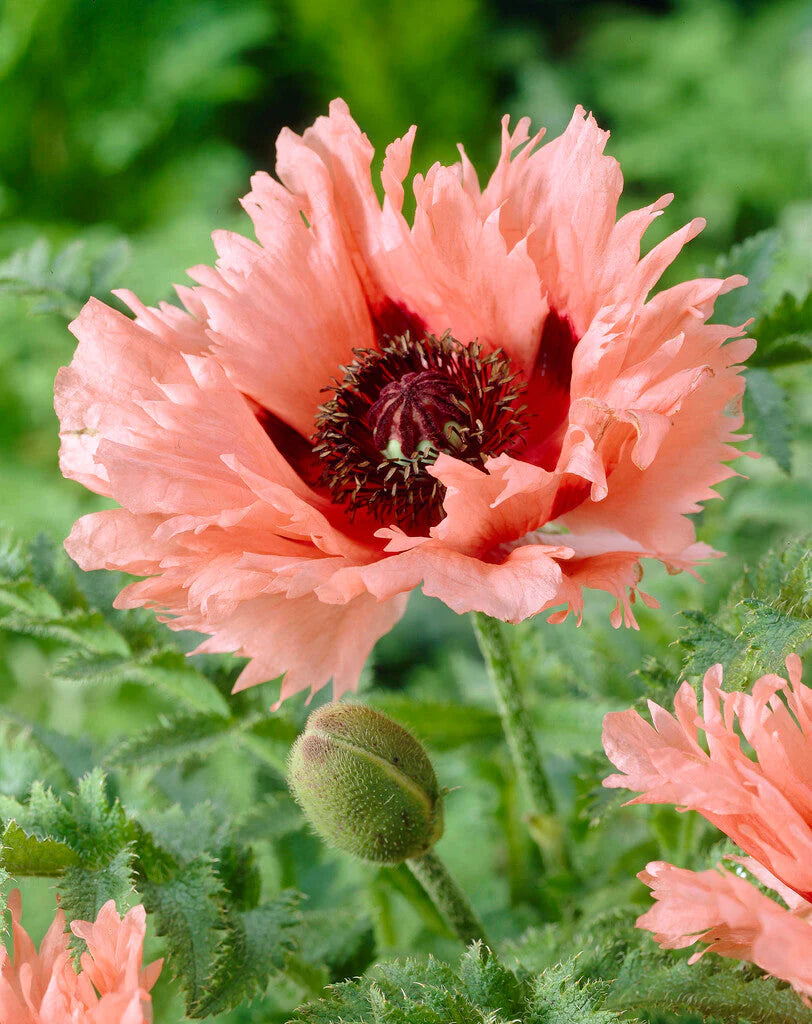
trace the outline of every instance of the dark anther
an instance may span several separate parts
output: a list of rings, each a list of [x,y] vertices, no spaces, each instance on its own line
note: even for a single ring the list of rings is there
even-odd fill
[[[388,338],[380,349],[355,350],[356,360],[343,370],[343,379],[333,383],[334,396],[318,409],[313,450],[322,462],[321,484],[328,489],[334,502],[345,505],[352,516],[361,508],[385,523],[426,527],[438,522],[442,514],[443,485],[427,471],[442,452],[481,468],[487,458],[520,448],[527,424],[526,407],[517,401],[526,384],[517,380],[506,356],[499,351],[484,356],[478,344],[464,345],[447,335],[439,339],[428,334],[414,341],[408,332],[396,338]]]

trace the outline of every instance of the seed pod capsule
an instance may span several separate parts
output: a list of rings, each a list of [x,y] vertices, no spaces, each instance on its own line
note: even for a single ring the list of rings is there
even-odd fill
[[[289,784],[293,795],[320,836],[330,844],[361,859],[392,865],[424,854],[438,841],[444,830],[443,796],[425,750],[407,730],[377,711],[361,704],[331,704],[314,711],[291,751],[288,767]]]

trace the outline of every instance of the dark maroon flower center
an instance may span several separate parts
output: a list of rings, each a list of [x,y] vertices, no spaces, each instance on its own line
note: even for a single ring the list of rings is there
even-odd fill
[[[426,370],[406,373],[401,378],[391,381],[383,387],[377,400],[369,409],[367,421],[371,428],[374,442],[380,452],[389,458],[411,458],[415,453],[441,450],[453,441],[465,396],[460,394],[458,383],[438,371]]]
[[[322,482],[335,502],[345,506],[353,516],[361,507],[383,522],[425,526],[438,522],[442,513],[443,486],[428,470],[442,452],[481,468],[488,457],[521,447],[527,424],[526,407],[517,401],[526,384],[515,379],[509,360],[500,350],[485,357],[476,343],[466,347],[448,335],[438,338],[427,334],[415,340],[408,333],[387,339],[380,349],[355,350],[356,360],[343,370],[343,379],[332,384],[333,397],[321,406],[317,416],[313,450],[322,462]]]

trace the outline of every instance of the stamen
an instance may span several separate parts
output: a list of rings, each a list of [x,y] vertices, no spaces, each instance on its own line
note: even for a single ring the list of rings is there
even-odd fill
[[[464,346],[447,334],[440,338],[428,335],[414,341],[407,332],[375,350],[355,350],[356,360],[343,370],[343,380],[333,382],[334,397],[319,408],[313,451],[323,462],[322,483],[337,503],[346,505],[351,517],[362,507],[383,522],[427,526],[438,522],[442,514],[443,486],[426,471],[443,452],[479,467],[488,458],[520,446],[527,422],[526,407],[516,404],[525,384],[516,380],[506,356],[498,351],[483,358],[479,345]]]

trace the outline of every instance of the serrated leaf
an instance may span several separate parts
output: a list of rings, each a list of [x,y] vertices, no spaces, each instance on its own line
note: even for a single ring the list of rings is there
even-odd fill
[[[625,957],[607,998],[607,1005],[619,1009],[645,1011],[657,1010],[681,1014],[698,1013],[707,1018],[724,1021],[747,1021],[751,1024],[812,1024],[812,1010],[803,1006],[797,994],[782,983],[766,977],[749,978],[743,975],[738,963],[707,956],[694,965],[657,952],[632,952]]]
[[[796,618],[755,599],[745,599],[739,606],[747,611],[742,616],[742,626],[739,636],[761,675],[770,672],[780,673],[784,671],[786,654],[800,650],[812,637],[812,619]]]
[[[768,552],[753,572],[748,574],[714,616],[695,611],[684,612],[683,616],[691,623],[678,641],[686,655],[683,671],[690,675],[700,675],[718,661],[724,666],[726,689],[742,688],[751,677],[771,672],[783,673],[786,655],[800,651],[812,637],[812,553],[806,540],[789,543],[782,550]]]
[[[731,665],[740,655],[742,649],[736,635],[725,629],[701,611],[690,610],[681,613],[692,625],[684,630],[679,642],[686,654],[683,670],[690,675],[704,674],[713,664],[720,663],[726,666]]]
[[[91,294],[105,295],[126,264],[129,252],[126,240],[116,239],[96,256],[88,253],[88,248],[84,240],[78,239],[54,253],[48,242],[41,238],[28,247],[18,250],[0,264],[0,292],[15,293],[29,300],[31,311],[35,313],[56,313],[68,319],[74,318]]]
[[[742,274],[748,278],[748,284],[719,297],[715,303],[714,318],[716,322],[737,326],[761,314],[767,294],[767,286],[780,254],[781,240],[779,232],[775,230],[768,230],[755,235],[736,245],[726,254],[718,258],[713,269],[714,276],[725,277],[735,274]]]
[[[291,1024],[382,1024],[392,1022],[407,1024],[501,1024],[510,1020],[526,1024],[607,1024],[618,1020],[618,1013],[603,1008],[608,985],[578,979],[573,961],[552,968],[533,978],[523,979],[502,964],[497,955],[477,945],[467,951],[457,970],[430,957],[426,960],[391,961],[376,966],[365,977],[331,987],[325,998],[298,1008]]]
[[[190,814],[177,805],[158,812],[145,812],[139,815],[139,821],[161,849],[170,855],[180,864],[192,863],[208,856],[228,841],[229,833],[228,824],[209,801],[196,805]]]
[[[772,368],[806,361],[812,358],[812,291],[801,303],[793,294],[785,293],[777,306],[760,320],[752,332],[758,343],[755,351],[748,361],[750,366]]]
[[[576,1021],[580,1024],[607,1024],[617,1021],[618,1013],[602,1009],[610,986],[603,982],[577,982],[574,964],[570,962],[547,970],[532,982],[533,993],[529,1003],[529,1012],[525,1018],[526,1024],[566,1024]]]
[[[60,680],[86,685],[120,686],[127,683],[153,687],[192,710],[197,712],[228,717],[229,707],[225,699],[213,683],[193,667],[181,652],[170,648],[160,648],[131,657],[128,650],[120,656],[116,653],[101,658],[72,653],[60,661],[53,675]]]
[[[119,907],[126,905],[133,891],[132,865],[134,857],[130,848],[121,850],[104,865],[95,867],[81,865],[69,867],[62,876],[58,886],[62,905],[68,920],[94,921],[105,903],[112,898]]]
[[[29,813],[39,822],[51,820],[54,833],[79,852],[84,862],[91,866],[104,866],[131,844],[132,835],[126,814],[118,800],[109,801],[106,790],[106,781],[103,771],[97,768],[80,780],[76,793],[67,795],[60,803],[49,792],[33,790],[29,805]]]
[[[229,737],[236,724],[233,719],[217,715],[184,715],[161,721],[155,726],[119,742],[104,755],[103,763],[110,768],[148,767],[157,768],[169,763],[181,763],[189,757],[200,755],[212,749]]]
[[[188,1008],[187,1013],[195,1019],[225,1012],[252,1000],[264,992],[273,974],[283,968],[287,954],[293,947],[294,927],[298,921],[298,894],[288,892],[248,912],[228,914],[227,919],[227,932],[212,973],[207,979],[202,993]]]
[[[505,966],[479,944],[474,944],[463,956],[460,962],[459,976],[466,994],[478,1007],[498,1012],[500,1016],[510,1019],[522,1011],[526,994],[523,986],[514,973]]]
[[[0,864],[13,877],[58,877],[69,867],[79,863],[79,855],[70,846],[56,839],[47,838],[28,833],[13,820],[5,826],[0,844]]]
[[[752,431],[759,448],[772,457],[785,472],[789,473],[791,469],[791,453],[790,444],[793,438],[793,432],[786,408],[787,394],[769,371],[762,369],[751,369],[746,372],[747,385],[744,398],[744,410],[745,420]]]
[[[195,1005],[206,995],[206,983],[211,974],[225,930],[226,896],[211,859],[203,857],[186,865],[175,875],[162,883],[146,881],[138,885],[147,912],[154,915],[157,934],[166,938],[169,967],[185,992],[188,1008]]]
[[[101,614],[78,608],[63,611],[58,601],[44,588],[29,579],[21,578],[0,581],[0,628],[12,632],[75,646],[85,651],[101,653],[129,653],[122,637],[107,623]]]

